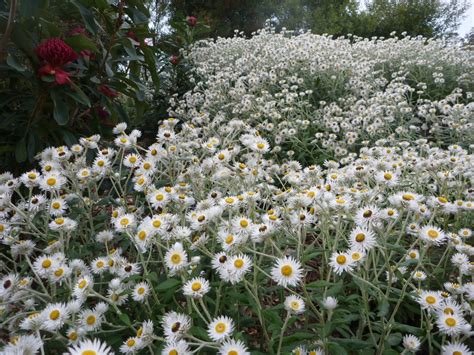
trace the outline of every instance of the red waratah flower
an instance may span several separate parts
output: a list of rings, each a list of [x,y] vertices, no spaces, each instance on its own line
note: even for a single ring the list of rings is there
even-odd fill
[[[46,75],[54,75],[56,84],[61,85],[65,84],[70,82],[69,73],[63,70],[59,67],[54,67],[49,64],[46,64],[38,70],[38,74],[40,78]]]
[[[77,55],[72,48],[59,38],[51,38],[42,42],[36,49],[36,53],[38,57],[47,63],[54,67],[61,67],[68,63],[73,61],[77,59]]]
[[[197,22],[197,18],[194,16],[189,16],[186,18],[187,24],[191,27],[192,27],[196,26]]]
[[[179,61],[179,59],[176,55],[172,55],[169,60],[170,60],[170,61],[173,65],[177,65]]]
[[[106,85],[103,84],[99,86],[99,91],[101,92],[108,97],[113,98],[117,97],[118,96],[118,92],[112,89]]]

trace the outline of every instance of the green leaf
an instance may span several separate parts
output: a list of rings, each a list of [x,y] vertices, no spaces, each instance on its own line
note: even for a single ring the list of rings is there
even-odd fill
[[[98,49],[94,42],[89,38],[83,35],[84,34],[78,34],[80,35],[76,35],[66,38],[65,42],[72,47],[75,51],[79,52],[82,50],[90,50],[94,52],[98,52]]]
[[[398,333],[393,333],[395,334],[391,334],[388,338],[387,341],[391,346],[395,346],[399,344],[402,340],[402,334]]]
[[[15,155],[17,162],[22,162],[26,161],[27,157],[26,137],[24,137],[19,141],[17,143],[15,149]]]
[[[153,82],[155,87],[155,89],[157,92],[160,88],[160,78],[158,74],[157,69],[155,58],[155,56],[153,52],[150,48],[146,46],[142,48],[144,55],[145,62],[148,67]]]
[[[129,316],[125,313],[121,313],[120,315],[119,313],[119,318],[122,322],[123,323],[128,326],[132,325],[131,324],[131,322]]]
[[[379,304],[378,309],[378,316],[380,317],[384,317],[388,314],[389,308],[389,304],[388,300],[384,298],[384,300],[383,298]]]
[[[80,1],[76,0],[71,0],[71,1],[78,9],[84,21],[86,29],[92,33],[92,34],[96,34],[98,29],[98,25],[95,21],[94,16],[91,10],[84,6]]]
[[[33,133],[34,132],[29,132],[28,134],[28,138],[27,151],[28,159],[31,163],[33,161],[36,151],[36,144],[35,137]]]
[[[176,288],[181,282],[179,280],[173,279],[167,279],[167,280],[159,284],[155,288],[155,290],[160,291],[165,291]]]
[[[18,13],[20,18],[30,17],[33,16],[37,15],[40,10],[44,8],[45,8],[49,1],[45,0],[21,0],[23,1],[19,1]]]
[[[63,98],[59,95],[57,91],[52,91],[51,93],[51,97],[53,101],[54,105],[53,117],[59,125],[66,125],[69,119],[69,110],[67,105]]]
[[[25,67],[18,63],[14,57],[10,55],[8,55],[6,61],[7,64],[11,67],[19,72],[23,72],[27,69]]]
[[[74,89],[74,91],[68,92],[66,94],[71,97],[77,102],[81,103],[87,106],[87,107],[91,107],[91,104],[89,99],[85,93],[81,90],[81,88],[72,82],[71,81],[71,85]]]

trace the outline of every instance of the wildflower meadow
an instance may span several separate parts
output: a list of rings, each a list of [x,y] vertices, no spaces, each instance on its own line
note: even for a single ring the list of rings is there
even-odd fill
[[[175,95],[168,101],[168,118],[162,121],[151,142],[125,123],[116,124],[111,140],[95,135],[80,138],[78,145],[48,147],[36,156],[36,167],[17,176],[5,171],[0,176],[0,239],[1,243],[0,294],[1,354],[163,354],[170,355],[203,354],[245,355],[250,354],[357,354],[361,355],[426,354],[466,355],[473,353],[474,271],[472,237],[474,211],[474,52],[469,48],[434,39],[397,35],[384,39],[366,39],[350,35],[338,38],[306,32],[276,31],[269,26],[249,38],[239,36],[198,41],[180,55],[193,67],[187,75],[192,88],[182,96]],[[55,81],[70,80],[61,69],[54,71]],[[100,87],[109,96],[115,93],[108,87]]]

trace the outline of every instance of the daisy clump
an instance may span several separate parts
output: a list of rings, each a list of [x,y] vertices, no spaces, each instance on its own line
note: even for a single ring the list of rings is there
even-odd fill
[[[37,167],[18,176],[6,172],[0,175],[0,239],[2,246],[0,273],[0,320],[4,334],[0,352],[7,354],[173,354],[212,353],[232,355],[253,353],[302,354],[384,353],[469,354],[474,300],[472,226],[474,203],[474,157],[471,144],[473,109],[471,89],[472,53],[437,41],[410,37],[370,40],[275,32],[266,28],[249,40],[238,37],[198,43],[188,55],[201,82],[182,98],[172,98],[169,111],[176,117],[161,121],[155,140],[146,145],[140,142],[141,132],[121,123],[114,128],[115,140],[107,143],[98,136],[81,139],[78,145],[46,148],[38,157]]]

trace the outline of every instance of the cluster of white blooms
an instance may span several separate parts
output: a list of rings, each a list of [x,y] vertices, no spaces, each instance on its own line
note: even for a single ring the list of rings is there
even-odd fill
[[[195,64],[196,89],[171,102],[172,117],[161,122],[155,140],[149,145],[140,144],[141,132],[121,123],[114,128],[115,140],[104,143],[99,135],[81,138],[77,145],[48,148],[38,155],[39,166],[16,177],[8,171],[0,175],[0,294],[1,354],[145,354],[186,355],[196,353],[247,355],[251,352],[285,354],[393,353],[473,354],[469,349],[474,300],[472,226],[474,207],[474,156],[471,143],[473,107],[468,86],[472,84],[472,53],[437,41],[415,38],[364,40],[262,30],[250,40],[238,37],[197,43],[188,58]]]
[[[266,28],[250,39],[238,37],[197,42],[187,56],[195,68],[192,79],[197,85],[181,99],[176,97],[171,100],[170,114],[200,123],[217,126],[227,124],[231,127],[235,119],[244,120],[246,124],[268,134],[277,153],[286,142],[287,149],[282,152],[291,156],[296,149],[311,151],[316,156],[321,153],[343,158],[357,151],[359,147],[381,139],[384,144],[393,144],[399,139],[431,137],[449,144],[460,141],[474,143],[474,106],[472,102],[474,79],[472,72],[474,57],[471,50],[466,50],[439,40],[409,37],[368,40],[351,36],[347,38],[334,38],[308,33],[276,32]]]
[[[164,354],[186,354],[203,349],[214,349],[223,354],[246,354],[261,341],[266,352],[292,350],[314,354],[333,353],[335,339],[329,340],[317,330],[333,320],[339,336],[351,337],[347,316],[356,313],[349,322],[367,337],[364,344],[377,348],[385,346],[384,339],[405,322],[419,332],[432,328],[453,341],[443,347],[467,349],[460,341],[471,336],[472,304],[474,300],[473,263],[474,248],[469,244],[474,206],[474,156],[457,144],[441,150],[426,140],[363,148],[351,163],[328,160],[321,166],[304,166],[290,159],[280,164],[266,157],[272,151],[268,141],[243,121],[234,120],[225,126],[200,126],[168,118],[160,127],[155,142],[149,146],[139,145],[140,131],[127,132],[125,123],[116,126],[114,146],[102,146],[98,135],[81,140],[81,144],[46,149],[39,157],[40,168],[15,177],[6,172],[0,176],[0,239],[4,247],[0,293],[0,320],[11,336],[4,349],[6,354],[48,352],[60,343],[71,354],[148,353],[157,347]],[[304,337],[283,342],[292,318],[307,320],[295,326]],[[369,316],[373,302],[389,302],[381,322]],[[422,342],[411,334],[402,339],[404,348],[416,352]],[[409,304],[411,313],[417,302],[421,305],[418,317],[409,321],[399,311]],[[110,331],[123,340],[107,343]],[[359,319],[361,305],[366,310],[366,318]]]

